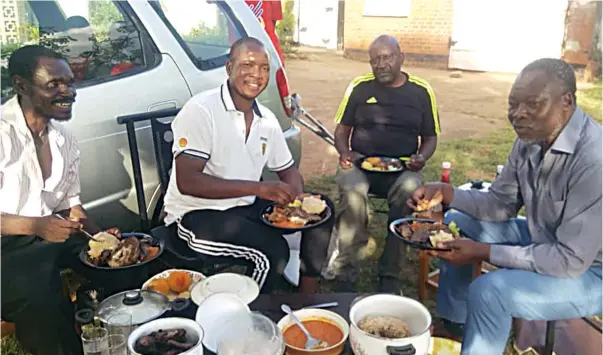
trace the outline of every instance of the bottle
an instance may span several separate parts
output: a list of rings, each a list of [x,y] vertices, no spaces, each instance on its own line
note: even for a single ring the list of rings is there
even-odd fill
[[[501,174],[504,167],[503,165],[497,165],[497,169],[496,178],[498,178],[500,174]]]
[[[450,183],[450,177],[451,163],[449,162],[443,162],[442,165],[442,169],[441,182],[446,183]]]

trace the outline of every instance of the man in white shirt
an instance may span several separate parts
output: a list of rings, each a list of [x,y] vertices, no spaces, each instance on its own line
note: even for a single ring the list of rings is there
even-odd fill
[[[76,94],[73,75],[66,60],[54,51],[41,46],[25,46],[14,52],[9,59],[9,70],[16,95],[2,106],[2,116],[0,120],[0,214],[2,293],[2,319],[16,323],[17,338],[25,350],[35,355],[61,355],[82,354],[81,341],[75,330],[74,306],[61,292],[60,269],[73,268],[89,280],[98,279],[75,256],[88,241],[84,236],[76,233],[82,228],[93,234],[101,230],[88,218],[80,203],[79,156],[76,140],[63,128],[52,121],[69,121]],[[68,220],[58,219],[54,214],[59,214]],[[120,234],[115,228],[110,233]]]
[[[255,100],[268,85],[270,69],[268,55],[262,43],[255,38],[247,37],[233,43],[227,67],[228,81],[218,88],[194,96],[182,109],[172,123],[174,138],[174,165],[165,199],[166,225],[177,225],[180,244],[202,254],[207,263],[214,258],[229,257],[246,260],[252,268],[251,275],[264,292],[270,292],[282,279],[283,271],[289,257],[289,247],[281,231],[264,225],[260,220],[260,212],[271,200],[285,205],[303,192],[303,180],[294,163],[278,121],[271,111]],[[333,222],[329,222],[304,232],[301,244],[302,274],[300,292],[315,292],[320,271],[325,262]],[[260,181],[265,166],[278,174],[280,181]]]

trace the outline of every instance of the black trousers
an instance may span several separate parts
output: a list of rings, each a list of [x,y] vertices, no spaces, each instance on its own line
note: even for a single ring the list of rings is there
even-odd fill
[[[148,275],[141,268],[108,271],[93,269],[83,264],[77,256],[88,241],[83,235],[75,235],[63,243],[51,243],[34,236],[2,236],[0,240],[1,244],[1,319],[15,323],[17,338],[24,350],[35,355],[67,355],[82,354],[81,340],[75,330],[75,306],[61,291],[60,271],[69,268],[91,282],[91,286],[102,289],[105,296],[128,289],[139,288]]]
[[[244,262],[251,267],[250,275],[260,286],[262,293],[268,293],[283,281],[283,271],[289,259],[289,247],[287,242],[281,235],[288,233],[263,224],[260,219],[260,213],[270,202],[258,199],[251,206],[235,207],[224,211],[212,210],[199,210],[190,212],[184,215],[178,224],[179,248],[186,248],[185,243],[191,249],[204,255],[204,262],[224,262],[224,258],[234,258]],[[334,220],[331,219],[319,227],[309,229],[303,232],[300,251],[301,267],[302,275],[318,277],[326,262],[329,243]],[[330,207],[334,208],[332,201],[327,201]]]

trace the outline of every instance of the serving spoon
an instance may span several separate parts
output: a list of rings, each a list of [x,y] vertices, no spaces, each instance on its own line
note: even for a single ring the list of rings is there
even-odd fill
[[[328,344],[313,337],[312,337],[308,331],[299,319],[294,314],[291,308],[285,304],[281,304],[281,308],[285,313],[289,315],[305,334],[307,338],[305,346],[305,350],[310,350],[324,347],[328,346]]]

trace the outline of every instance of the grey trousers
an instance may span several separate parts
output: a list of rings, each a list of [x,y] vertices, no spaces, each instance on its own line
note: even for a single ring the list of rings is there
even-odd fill
[[[333,239],[337,237],[328,272],[338,280],[346,282],[357,282],[361,260],[361,251],[368,241],[368,234],[369,202],[368,197],[370,193],[385,197],[389,206],[388,223],[396,219],[408,216],[413,212],[405,206],[407,200],[414,190],[422,184],[422,177],[420,173],[405,170],[400,174],[388,174],[366,173],[355,166],[349,169],[338,168],[336,179],[339,190],[339,204],[336,215],[335,227]],[[398,279],[404,260],[405,245],[394,235],[388,231],[384,251],[379,261],[378,268],[379,278],[390,277]]]

